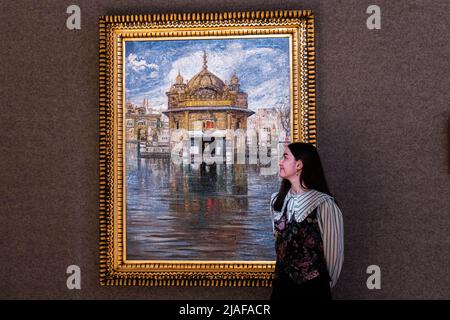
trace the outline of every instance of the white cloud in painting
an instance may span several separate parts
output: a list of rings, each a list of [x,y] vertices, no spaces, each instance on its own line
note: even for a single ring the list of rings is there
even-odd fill
[[[267,80],[259,85],[259,86],[251,88],[248,92],[249,95],[252,96],[259,97],[266,94],[268,92],[273,91],[274,83],[275,80]]]
[[[284,88],[284,85],[280,79],[270,79],[248,90],[249,105],[253,109],[264,108],[268,108],[277,106],[281,101],[287,100],[289,91]],[[282,96],[284,92],[285,96]]]
[[[154,88],[153,90],[146,92],[142,92],[144,87],[146,87],[149,81],[151,81],[159,76],[159,66],[154,63],[148,63],[145,59],[140,57],[134,53],[130,53],[127,58],[127,66],[130,72],[127,76],[127,86],[126,95],[133,97],[129,100],[138,105],[142,103],[143,99],[154,94],[161,96],[159,88]]]
[[[127,61],[128,59],[128,65],[131,67],[133,71],[138,72],[145,71],[148,69],[160,70],[159,69],[158,65],[150,63],[147,63],[146,59],[140,58],[135,54],[131,52],[128,56]]]
[[[152,87],[154,88],[142,92],[141,87],[135,90],[139,93],[135,94],[133,92],[129,92],[132,90],[127,90],[127,94],[132,95],[131,102],[138,105],[142,104],[143,100],[146,98],[148,99],[149,107],[158,109],[167,110],[167,97],[165,94],[165,90],[161,87]]]
[[[207,60],[208,70],[216,75],[223,80],[229,80],[235,71],[245,68],[249,69],[250,66],[258,68],[265,73],[271,70],[269,61],[278,65],[280,60],[276,56],[276,50],[269,48],[258,48],[245,50],[240,43],[229,44],[226,50],[220,51],[210,51],[206,50],[207,54]],[[188,55],[178,59],[172,63],[172,68],[168,75],[169,81],[173,83],[179,71],[185,79],[190,79],[196,74],[201,71],[203,63],[203,51],[198,51],[192,52]]]

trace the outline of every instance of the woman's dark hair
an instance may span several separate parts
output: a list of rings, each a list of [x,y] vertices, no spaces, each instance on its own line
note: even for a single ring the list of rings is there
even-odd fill
[[[303,188],[312,189],[325,193],[332,196],[328,187],[319,155],[314,145],[307,143],[296,142],[288,144],[288,147],[296,161],[301,159],[303,166],[300,177],[300,183]],[[286,179],[282,179],[281,185],[279,191],[278,196],[273,206],[274,210],[281,211],[285,198],[291,187],[290,181]]]

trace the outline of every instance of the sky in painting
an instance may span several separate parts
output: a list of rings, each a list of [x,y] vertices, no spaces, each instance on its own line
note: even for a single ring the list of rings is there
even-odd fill
[[[150,107],[164,110],[167,109],[167,98],[166,94],[179,72],[186,82],[203,69],[203,51],[207,52],[207,62],[208,70],[224,81],[229,81],[234,72],[238,76],[242,91],[248,92],[248,103],[250,109],[273,107],[282,101],[288,102],[290,86],[289,59],[289,40],[285,37],[266,37],[264,38],[218,39],[146,41],[127,41],[125,51],[126,63],[125,68],[126,101],[140,105],[144,98],[148,98]]]

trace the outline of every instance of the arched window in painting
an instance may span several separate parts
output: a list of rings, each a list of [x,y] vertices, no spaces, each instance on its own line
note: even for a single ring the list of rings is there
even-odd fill
[[[203,123],[203,129],[206,130],[213,129],[214,127],[214,121],[210,120],[205,120]]]

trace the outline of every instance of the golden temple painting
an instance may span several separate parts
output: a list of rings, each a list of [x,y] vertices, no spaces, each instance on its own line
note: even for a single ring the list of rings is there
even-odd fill
[[[125,103],[124,114],[126,197],[126,260],[215,260],[238,261],[275,260],[270,217],[268,213],[268,200],[279,184],[277,173],[279,156],[285,142],[290,142],[291,79],[290,38],[285,36],[253,37],[156,41],[124,41],[124,63]]]

